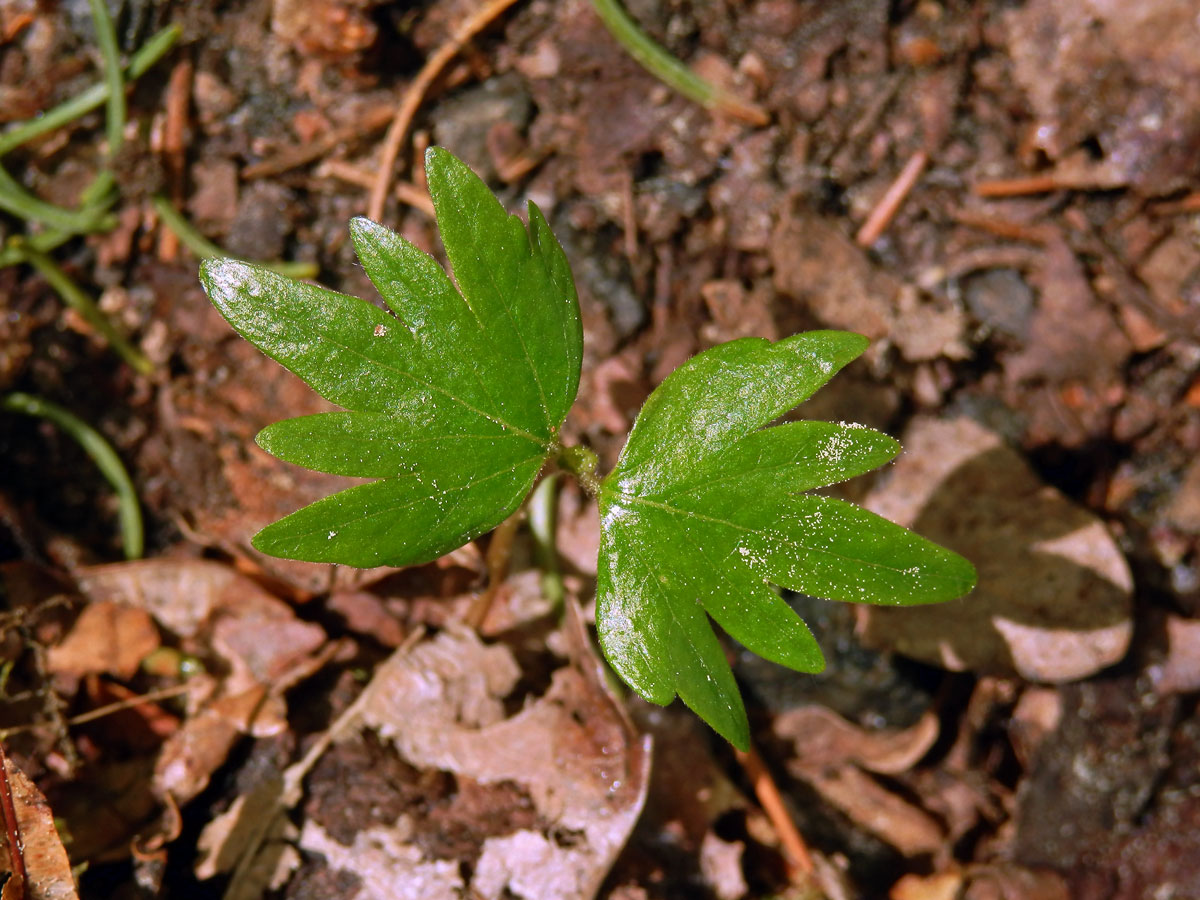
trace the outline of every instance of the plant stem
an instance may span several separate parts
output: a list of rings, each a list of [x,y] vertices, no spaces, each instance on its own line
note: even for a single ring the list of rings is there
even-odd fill
[[[100,82],[38,117],[13,126],[0,136],[0,156],[47,132],[54,130],[94,110],[107,101],[110,89],[108,82]],[[179,38],[182,30],[176,25],[171,25],[154,34],[131,58],[128,66],[125,70],[125,78],[129,81],[137,79],[166,54]]]
[[[528,521],[534,544],[535,557],[543,573],[541,581],[544,596],[558,609],[566,598],[556,546],[556,533],[557,523],[556,508],[558,475],[552,474],[543,479],[535,488],[528,502]]]
[[[761,108],[702,78],[648,36],[627,13],[617,0],[591,0],[593,7],[607,29],[634,59],[658,79],[681,94],[706,108],[719,110],[752,124],[761,126],[769,123],[769,117]]]
[[[21,261],[30,263],[59,294],[63,300],[104,337],[112,347],[130,366],[143,375],[150,375],[154,369],[154,364],[122,335],[96,305],[92,298],[77,285],[51,258],[28,241],[16,237],[10,243],[10,248],[21,254]]]
[[[119,151],[122,145],[126,114],[125,86],[114,24],[105,0],[89,0],[93,22],[101,55],[104,61],[104,71],[107,94],[106,134],[108,145],[108,156],[111,160]]]
[[[317,275],[319,267],[316,263],[299,261],[291,262],[262,262],[235,257],[202,235],[164,196],[155,194],[153,198],[154,207],[162,220],[178,237],[183,244],[196,256],[201,259],[232,257],[257,265],[288,277],[304,279],[313,278]]]
[[[595,453],[586,447],[578,446],[565,446],[560,449],[557,459],[559,466],[574,475],[579,481],[589,496],[594,497],[598,496],[600,487],[600,480],[597,475],[599,461]]]
[[[134,486],[118,455],[100,433],[63,407],[35,396],[14,391],[0,400],[0,408],[8,411],[48,420],[58,426],[77,442],[93,461],[117,494],[119,519],[121,526],[124,553],[127,559],[136,559],[142,556],[144,545],[144,534],[140,507]]]

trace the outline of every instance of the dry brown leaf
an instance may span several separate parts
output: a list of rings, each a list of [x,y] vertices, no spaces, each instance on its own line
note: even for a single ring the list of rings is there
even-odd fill
[[[464,896],[465,890],[458,860],[426,860],[421,849],[409,841],[411,835],[404,827],[404,819],[392,828],[373,827],[356,833],[353,844],[348,847],[332,837],[319,825],[310,819],[304,822],[298,844],[306,851],[322,855],[331,869],[352,872],[358,880],[357,900],[442,900]]]
[[[964,900],[1068,900],[1072,896],[1067,884],[1061,875],[1048,869],[1029,869],[1010,863],[1003,863],[979,868],[971,872],[969,884],[963,896]]]
[[[146,610],[162,625],[180,637],[194,637],[210,618],[220,611],[228,611],[234,614],[290,615],[289,608],[254,582],[227,565],[207,560],[161,558],[89,567],[79,571],[78,580],[81,591],[94,602],[107,601],[123,603]]]
[[[876,773],[894,775],[908,771],[927,753],[937,739],[940,727],[937,718],[932,712],[924,714],[911,728],[874,730],[862,729],[823,706],[802,706],[785,711],[778,715],[772,729],[780,736],[793,741],[796,755],[805,768],[836,766],[853,763]]]
[[[327,608],[341,617],[350,631],[369,636],[383,645],[394,649],[402,644],[404,639],[404,629],[397,616],[388,611],[382,599],[376,594],[366,591],[339,591],[330,595],[326,603]]]
[[[10,759],[3,757],[4,768],[16,818],[16,827],[20,837],[19,849],[25,872],[25,881],[23,887],[16,877],[10,877],[4,885],[1,897],[6,900],[22,896],[28,900],[77,900],[78,896],[68,857],[54,823],[54,813],[40,791]],[[13,872],[11,849],[6,844],[3,861],[7,872]]]
[[[126,680],[137,672],[140,662],[160,645],[158,632],[149,614],[142,609],[106,601],[87,604],[62,643],[49,649],[47,656],[47,669],[51,672],[76,676],[92,674],[110,674]]]
[[[779,335],[771,310],[769,291],[765,285],[759,285],[748,291],[740,280],[730,279],[720,279],[705,283],[701,288],[701,294],[713,320],[710,326],[706,326],[703,336],[713,344],[747,336],[761,337],[773,341],[778,339]]]
[[[78,577],[80,588],[93,602],[114,601],[143,609],[178,637],[190,640],[195,650],[214,652],[224,658],[232,673],[223,680],[222,693],[229,696],[267,683],[279,691],[288,686],[283,680],[305,669],[305,661],[326,642],[322,628],[298,619],[290,606],[264,590],[258,583],[223,564],[202,560],[165,558],[93,567],[82,570]]]
[[[977,589],[961,600],[934,606],[860,609],[863,636],[868,643],[951,669],[1053,682],[1082,678],[1123,658],[1131,638],[1130,600],[1133,581],[1126,561],[1101,521],[1038,480],[1025,462],[992,433],[968,419],[945,421],[917,418],[904,436],[905,453],[889,471],[888,479],[864,500],[865,507],[960,552],[974,563],[980,575]]]
[[[788,763],[789,772],[812,785],[822,796],[861,826],[908,855],[929,852],[943,845],[945,830],[926,812],[882,786],[858,767],[882,774],[897,775],[908,771],[926,754],[938,737],[939,726],[936,716],[929,712],[909,729],[870,730],[858,727],[822,706],[808,706],[785,711],[776,718],[773,729],[779,736],[794,742],[795,753]]]
[[[825,324],[858,332],[873,340],[888,337],[892,322],[892,310],[901,286],[897,280],[872,265],[863,250],[826,218],[805,211],[782,219],[771,236],[769,254],[774,270],[774,283],[777,290],[786,295],[806,302],[812,312]]]
[[[806,766],[800,758],[789,761],[788,769],[793,775],[806,781],[827,801],[839,809],[858,825],[907,856],[934,852],[943,846],[946,835],[941,825],[925,811],[885,788],[869,775],[852,765],[819,768]]]
[[[1057,689],[1041,687],[1031,687],[1023,691],[1010,717],[1009,736],[1019,760],[1026,769],[1030,767],[1043,740],[1058,727],[1062,714],[1062,701]]]
[[[699,860],[701,873],[707,885],[718,900],[738,900],[750,891],[743,870],[742,858],[746,846],[740,841],[725,841],[709,830],[701,843]]]
[[[556,532],[556,548],[562,560],[570,565],[573,570],[587,576],[595,576],[596,572],[600,537],[600,518],[595,500],[585,496],[574,482],[565,484],[559,495],[558,515],[558,528]]]
[[[916,288],[904,284],[872,263],[865,252],[829,219],[803,211],[792,218],[784,218],[772,233],[769,253],[774,270],[774,286],[779,292],[805,302],[812,313],[826,325],[858,332],[874,340],[892,340],[906,359],[916,362],[945,357],[960,359],[970,355],[962,338],[966,322],[961,310],[949,304],[922,300]]]
[[[197,878],[205,879],[233,871],[242,859],[248,847],[253,845],[256,851],[250,864],[238,869],[237,876],[231,880],[225,894],[225,900],[252,900],[263,895],[267,890],[280,888],[301,863],[301,858],[292,841],[297,837],[296,829],[285,816],[280,816],[284,779],[265,779],[257,784],[250,792],[236,797],[230,808],[207,823],[196,844],[201,856],[195,868]]]
[[[405,654],[396,654],[381,666],[364,695],[361,721],[394,743],[401,756],[416,767],[442,770],[487,786],[508,782],[528,792],[544,826],[535,832],[526,828],[485,840],[470,887],[485,899],[509,894],[528,898],[587,897],[594,895],[637,818],[646,794],[649,742],[638,738],[604,684],[603,677],[575,610],[562,637],[574,664],[556,670],[547,693],[506,719],[503,701],[521,674],[508,648],[484,645],[473,632],[452,628]],[[408,883],[417,886],[458,878],[456,866],[447,872],[408,843],[410,825],[404,817],[394,829],[360,836],[363,865],[382,865],[382,871],[363,870],[359,876],[383,887],[364,896],[399,896],[387,868],[409,872]],[[326,845],[327,836],[313,826],[307,827],[301,845],[310,850]],[[554,836],[566,832],[579,837],[565,844]]]
[[[260,686],[239,695],[222,698],[186,719],[179,729],[163,745],[156,761],[153,780],[155,792],[160,796],[170,795],[178,804],[184,804],[202,791],[208,784],[213,772],[223,764],[237,739],[254,723],[255,715],[266,699],[266,689]]]
[[[321,627],[298,619],[290,606],[265,591],[258,583],[223,564],[204,560],[163,558],[81,569],[78,580],[82,591],[96,604],[122,603],[150,615],[198,654],[221,656],[227,670],[219,680],[206,676],[195,679],[191,699],[192,712],[159,751],[153,779],[155,793],[185,803],[202,791],[242,733],[261,737],[281,733],[287,726],[283,691],[311,673],[323,650],[332,650]]]
[[[1022,349],[1005,360],[1005,378],[1014,383],[1040,378],[1055,383],[1078,380],[1102,386],[1121,381],[1122,369],[1133,348],[1111,312],[1095,295],[1083,267],[1065,241],[1057,238],[1048,245],[1033,276],[1039,294],[1037,306],[1031,321],[1029,339]]]

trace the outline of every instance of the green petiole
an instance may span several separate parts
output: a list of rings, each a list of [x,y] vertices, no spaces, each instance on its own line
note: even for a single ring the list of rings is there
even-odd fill
[[[76,210],[67,209],[43,201],[25,189],[0,165],[0,208],[24,220],[40,222],[55,229],[73,234],[108,230],[115,226],[116,219],[107,213],[104,207],[84,206]]]

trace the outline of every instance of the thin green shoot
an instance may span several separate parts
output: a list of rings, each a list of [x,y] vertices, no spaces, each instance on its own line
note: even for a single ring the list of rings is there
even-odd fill
[[[73,234],[79,234],[110,230],[116,223],[116,218],[107,213],[104,207],[84,206],[76,210],[67,209],[47,202],[37,197],[20,185],[4,167],[0,165],[0,208],[26,221],[36,221],[55,229]]]
[[[287,277],[309,279],[316,277],[320,268],[315,262],[291,261],[258,262],[240,257],[234,257],[200,233],[164,196],[155,194],[153,198],[154,207],[163,222],[195,256],[201,259],[236,258],[265,268]]]
[[[15,238],[10,241],[10,249],[22,255],[21,261],[31,264],[61,297],[74,310],[110,344],[115,352],[136,371],[144,375],[150,375],[154,369],[153,363],[124,337],[99,309],[93,299],[74,282],[49,256],[21,238]]]
[[[56,230],[46,230],[33,235],[27,236],[18,241],[12,241],[0,251],[0,268],[25,264],[28,260],[27,254],[29,249],[44,254],[48,254],[74,237],[76,235]]]
[[[626,12],[617,0],[592,0],[593,7],[607,29],[635,60],[658,79],[682,95],[708,109],[720,111],[757,126],[767,125],[769,117],[761,107],[705,80],[649,37]]]
[[[9,246],[0,250],[0,268],[27,263],[26,249],[30,248],[44,254],[48,254],[76,236],[74,232],[52,229],[47,229],[31,235],[27,235],[17,241],[11,241]],[[115,198],[115,179],[110,171],[105,170],[100,172],[92,182],[84,191],[81,198],[81,209],[96,209],[105,208],[111,204]]]
[[[558,474],[551,474],[540,481],[532,492],[527,505],[528,524],[533,541],[535,559],[542,572],[541,585],[544,597],[557,609],[561,608],[565,598],[565,591],[556,544],[557,520]]]
[[[21,392],[13,392],[0,399],[0,408],[7,411],[47,420],[56,425],[73,438],[96,464],[101,473],[115,491],[118,501],[118,516],[121,529],[124,556],[131,560],[142,557],[144,547],[144,531],[140,506],[132,480],[116,452],[100,433],[65,408],[39,397]]]
[[[109,159],[114,158],[122,146],[126,114],[125,85],[114,23],[104,0],[89,0],[94,27],[100,52],[104,62],[104,76],[107,89],[106,108],[106,131]]]
[[[66,125],[103,105],[109,97],[109,84],[105,81],[93,85],[79,94],[37,117],[15,125],[0,135],[0,157],[44,134]],[[131,58],[125,70],[125,79],[131,82],[144,74],[172,48],[182,34],[179,25],[171,25],[154,34]]]

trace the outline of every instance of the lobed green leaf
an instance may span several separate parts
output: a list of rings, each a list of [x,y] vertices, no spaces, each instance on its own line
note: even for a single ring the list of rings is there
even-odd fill
[[[893,439],[865,427],[802,421],[762,428],[809,396],[867,347],[866,339],[852,333],[809,332],[774,343],[752,337],[720,345],[690,360],[669,376],[645,403],[617,465],[600,486],[601,538],[596,623],[606,657],[626,682],[651,702],[667,703],[677,695],[735,746],[748,747],[749,729],[735,680],[707,617],[754,653],[799,671],[820,671],[824,658],[809,629],[770,584],[837,600],[897,604],[933,602],[963,595],[974,585],[974,569],[961,557],[875,515],[838,500],[799,492],[833,484],[888,462],[900,448]]]
[[[432,257],[380,225],[361,218],[351,222],[351,236],[363,267],[394,315],[363,301],[232,260],[208,261],[201,266],[201,281],[215,306],[238,332],[345,411],[284,421],[268,427],[258,436],[261,447],[285,460],[333,474],[381,479],[325,498],[264,529],[253,541],[258,549],[281,557],[364,566],[413,564],[431,560],[496,526],[519,505],[546,459],[559,450],[558,429],[577,392],[583,342],[578,305],[566,258],[539,211],[530,203],[528,228],[505,211],[481,180],[451,154],[433,148],[425,161],[440,230],[458,287]]]

